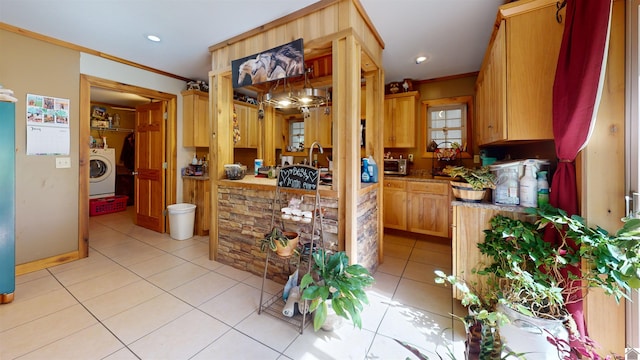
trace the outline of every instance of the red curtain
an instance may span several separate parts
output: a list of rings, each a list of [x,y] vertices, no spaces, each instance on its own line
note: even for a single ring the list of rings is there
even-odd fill
[[[558,60],[553,91],[553,126],[556,151],[559,162],[552,180],[550,199],[551,205],[564,210],[570,215],[578,214],[576,172],[574,160],[579,152],[586,144],[594,124],[599,100],[608,44],[609,25],[612,1],[608,0],[587,1],[579,0],[567,0],[564,32]],[[581,335],[586,335],[586,327],[584,322],[582,301],[575,302],[571,299],[568,309],[576,322]],[[554,241],[550,231],[546,240]],[[569,271],[579,272],[579,265]],[[580,298],[582,294],[575,294],[575,298]]]

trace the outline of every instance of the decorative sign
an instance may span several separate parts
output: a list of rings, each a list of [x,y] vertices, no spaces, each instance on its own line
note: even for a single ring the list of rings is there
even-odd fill
[[[320,170],[313,167],[305,165],[292,165],[290,166],[286,166],[280,169],[278,177],[277,186],[284,188],[300,189],[305,190],[314,190],[318,189]]]
[[[303,39],[301,38],[287,44],[256,54],[247,57],[232,61],[232,76],[233,88],[237,88],[249,85],[253,85],[266,82],[293,76],[299,76],[304,74],[304,54]]]

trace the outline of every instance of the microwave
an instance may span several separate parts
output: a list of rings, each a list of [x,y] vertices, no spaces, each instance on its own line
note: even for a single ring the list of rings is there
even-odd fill
[[[404,176],[408,174],[407,159],[384,159],[384,174],[389,175]]]

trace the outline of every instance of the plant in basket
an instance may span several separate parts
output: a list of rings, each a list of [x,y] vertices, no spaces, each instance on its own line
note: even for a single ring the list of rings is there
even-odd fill
[[[462,166],[448,166],[443,169],[443,173],[455,179],[450,182],[454,195],[458,200],[472,202],[480,202],[485,197],[486,189],[495,189],[496,174],[491,173],[488,166],[481,167],[476,169],[469,168]]]
[[[297,253],[297,246],[299,237],[297,232],[283,232],[279,227],[274,226],[269,233],[265,234],[264,238],[259,241],[261,251],[264,252],[270,250],[283,257],[287,257]]]

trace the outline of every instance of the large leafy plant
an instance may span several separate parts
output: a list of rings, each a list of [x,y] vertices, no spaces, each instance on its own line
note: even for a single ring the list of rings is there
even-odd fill
[[[311,300],[309,310],[314,313],[314,328],[316,332],[325,322],[328,310],[328,301],[331,300],[331,304],[336,314],[353,322],[356,327],[361,328],[362,323],[360,314],[365,305],[369,303],[365,288],[373,284],[374,280],[367,269],[358,264],[349,265],[348,256],[343,252],[336,252],[330,255],[322,249],[312,253],[312,271],[304,275],[300,284],[300,290],[302,291],[301,300]]]

